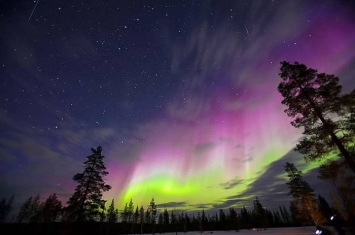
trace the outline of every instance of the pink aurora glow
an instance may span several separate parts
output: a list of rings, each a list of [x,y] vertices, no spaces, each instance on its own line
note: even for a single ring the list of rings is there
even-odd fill
[[[265,35],[265,39],[275,37],[271,42],[260,42],[260,45],[250,44],[249,49],[260,46],[260,57],[254,58],[252,62],[245,68],[238,66],[244,58],[254,57],[252,54],[235,55],[235,66],[231,66],[227,73],[231,78],[227,85],[219,86],[216,90],[213,83],[210,87],[205,88],[203,99],[193,95],[189,97],[196,106],[185,109],[178,107],[143,125],[138,127],[135,134],[137,138],[128,139],[118,146],[110,149],[109,154],[119,156],[125,155],[129,156],[124,163],[118,162],[109,166],[111,174],[109,181],[116,188],[107,195],[111,198],[117,197],[128,188],[143,181],[148,178],[155,175],[174,178],[187,185],[190,178],[196,175],[208,172],[213,168],[220,168],[223,174],[217,176],[219,184],[236,179],[243,178],[252,172],[253,177],[257,177],[257,172],[262,172],[269,163],[280,158],[292,149],[300,136],[301,130],[294,129],[290,124],[290,120],[283,111],[285,107],[280,104],[281,98],[276,89],[280,80],[277,75],[280,61],[285,60],[302,62],[325,73],[334,73],[350,60],[353,54],[349,49],[353,46],[355,35],[354,22],[340,14],[336,20],[332,20],[325,14],[307,23],[307,17],[303,18],[304,23],[294,22],[294,27],[299,29],[298,33],[291,32],[283,38],[279,38],[272,33]],[[222,199],[231,195],[230,191],[214,199]],[[208,184],[201,183],[201,193]],[[159,195],[161,202],[166,202],[163,195]],[[270,44],[265,49],[261,43]],[[213,95],[208,95],[208,91],[213,91]],[[243,53],[250,52],[247,47]],[[189,201],[188,197],[180,200]],[[151,195],[147,195],[147,201]]]

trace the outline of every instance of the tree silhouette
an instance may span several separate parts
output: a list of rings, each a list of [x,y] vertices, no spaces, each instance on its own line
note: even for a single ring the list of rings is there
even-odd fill
[[[296,212],[296,218],[298,215],[298,220],[305,222],[311,219],[315,225],[319,225],[324,222],[324,218],[315,199],[314,191],[307,182],[303,180],[302,172],[295,167],[294,164],[286,162],[285,169],[286,173],[289,178],[289,182],[287,184],[289,187],[290,191],[288,195],[291,195],[293,198],[292,204],[295,208]]]
[[[24,202],[20,208],[20,209],[17,216],[17,222],[21,223],[38,222],[39,222],[40,203],[40,196],[38,195],[34,196],[36,197],[31,196]]]
[[[280,205],[279,208],[279,209],[283,223],[288,224],[289,224],[293,221],[290,220],[292,220],[290,215],[288,211],[287,210],[283,204],[282,208]]]
[[[230,229],[232,229],[236,231],[239,231],[240,227],[240,226],[237,213],[233,207],[230,207],[229,210],[229,215],[230,225]]]
[[[262,228],[266,229],[267,227],[267,223],[266,212],[259,199],[256,196],[253,202],[253,209],[252,213],[254,225],[254,227],[258,228]]]
[[[111,203],[107,211],[107,221],[110,223],[116,223],[118,219],[118,211],[119,210],[115,209],[114,203],[114,199],[112,199]]]
[[[111,189],[111,186],[105,184],[103,177],[107,176],[108,174],[103,160],[104,156],[102,154],[102,149],[100,146],[95,149],[91,147],[92,155],[88,156],[86,161],[84,162],[85,168],[82,173],[77,173],[73,178],[78,184],[73,195],[71,197],[67,203],[68,205],[66,209],[67,215],[66,213],[67,220],[79,222],[84,221],[92,221],[97,219],[99,215],[99,210],[105,202],[102,198],[102,193]]]
[[[143,234],[144,218],[144,216],[145,210],[143,206],[141,206],[139,212],[140,229],[140,234]]]
[[[220,209],[219,212],[219,222],[220,228],[225,229],[226,229],[227,218],[224,211],[222,210],[224,209]]]
[[[153,197],[150,203],[147,211],[150,211],[150,222],[152,226],[152,233],[155,234],[155,228],[156,220],[157,208]]]
[[[61,201],[59,201],[56,195],[57,194],[51,194],[46,200],[45,202],[41,204],[40,215],[39,215],[41,223],[42,222],[54,222],[57,218],[61,209],[62,209],[62,205]]]
[[[342,87],[338,84],[339,78],[333,75],[329,75],[324,73],[317,73],[316,69],[308,68],[303,64],[296,63],[292,64],[285,61],[281,62],[282,63],[280,76],[283,80],[278,86],[278,91],[282,94],[283,98],[282,103],[288,107],[285,111],[288,116],[295,118],[291,123],[294,127],[298,128],[303,127],[304,138],[297,144],[295,150],[303,154],[306,160],[317,160],[323,157],[330,155],[340,154],[345,160],[350,169],[355,173],[355,168],[354,151],[350,151],[351,147],[354,146],[354,130],[351,121],[354,121],[355,96],[353,91],[350,95],[340,96]]]
[[[0,222],[1,222],[5,221],[7,216],[10,212],[11,211],[14,198],[14,195],[12,195],[8,200],[5,198],[2,199],[0,203]]]
[[[170,217],[167,209],[165,207],[163,214],[163,218],[164,232],[167,232],[169,227],[170,219]]]

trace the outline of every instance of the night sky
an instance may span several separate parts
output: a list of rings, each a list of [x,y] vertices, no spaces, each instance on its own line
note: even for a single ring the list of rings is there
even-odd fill
[[[132,198],[135,205],[147,206],[153,196],[159,208],[178,209],[189,211],[249,206],[256,195],[264,206],[271,209],[289,202],[287,179],[283,167],[286,161],[292,162],[305,173],[305,178],[317,192],[328,198],[330,185],[317,179],[317,163],[305,164],[301,155],[292,151],[303,130],[293,128],[281,102],[282,98],[276,89],[281,80],[278,75],[281,61],[299,62],[323,72],[338,75],[346,93],[355,88],[355,7],[353,1],[286,1],[119,1],[95,0],[77,1],[19,1],[3,0],[0,6],[0,198],[15,195],[15,206],[19,206],[28,196],[40,194],[43,201],[50,193],[56,193],[64,204],[72,194],[76,185],[72,178],[77,173],[83,171],[83,163],[94,147],[102,146],[109,174],[105,181],[113,187],[103,197],[110,201],[114,198],[119,209]]]

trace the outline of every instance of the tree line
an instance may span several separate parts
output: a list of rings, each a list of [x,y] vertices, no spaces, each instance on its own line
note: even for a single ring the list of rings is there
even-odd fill
[[[313,225],[312,220],[300,217],[300,213],[295,209],[295,205],[291,203],[289,208],[282,206],[272,211],[265,208],[256,196],[250,209],[243,207],[238,210],[234,207],[219,210],[213,213],[206,213],[204,209],[195,213],[178,210],[158,209],[153,198],[148,206],[135,206],[132,199],[122,210],[118,210],[115,206],[113,198],[107,209],[105,205],[101,210],[97,219],[85,221],[83,224],[95,221],[96,227],[93,231],[106,231],[106,234],[115,234],[119,233],[128,234],[159,233],[174,232],[203,231],[231,230],[238,231],[241,229],[250,229],[252,228],[265,229],[272,227],[283,227]],[[41,203],[39,195],[29,197],[22,205],[15,219],[14,224],[26,224],[30,225],[67,224],[67,220],[66,209],[58,199],[54,193]],[[317,207],[325,209],[320,211],[324,216],[332,209],[324,198],[319,195],[317,202]],[[59,225],[54,225],[57,229]]]

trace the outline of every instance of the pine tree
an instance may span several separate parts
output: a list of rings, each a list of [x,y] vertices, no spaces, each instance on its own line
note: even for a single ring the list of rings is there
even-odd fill
[[[294,165],[294,164],[286,162],[285,169],[286,173],[289,178],[289,182],[287,184],[289,187],[290,191],[288,195],[291,195],[293,198],[292,204],[295,208],[298,213],[297,215],[300,221],[303,217],[303,221],[309,221],[309,219],[313,220],[315,225],[319,225],[324,222],[324,218],[321,213],[317,203],[315,199],[314,191],[307,182],[303,180],[302,171],[298,170]],[[308,219],[307,217],[311,217]]]
[[[118,219],[118,215],[114,205],[114,199],[112,199],[111,203],[107,211],[107,221],[110,223],[116,223]]]
[[[207,225],[207,223],[208,221],[206,216],[205,213],[204,209],[202,209],[201,217],[202,229],[205,230]]]
[[[281,219],[281,216],[279,212],[280,211],[273,211],[274,224],[276,227],[280,227],[285,225],[287,223],[283,223],[285,222]]]
[[[131,199],[128,205],[127,210],[127,221],[128,223],[132,223],[133,221],[134,207],[133,200]]]
[[[31,195],[22,205],[17,215],[17,219],[16,219],[18,223],[29,222],[31,215],[30,209],[32,202],[33,199]]]
[[[143,231],[144,221],[145,223],[144,219],[145,211],[143,206],[142,205],[139,211],[139,219],[141,227],[141,231],[140,229],[141,234],[143,234]]]
[[[43,204],[40,201],[40,195],[36,195],[33,199],[30,208],[31,213],[30,222],[40,222],[40,213],[42,209]]]
[[[241,209],[240,216],[241,216],[241,220],[242,228],[249,229],[250,229],[252,225],[251,216],[247,209],[243,206]]]
[[[165,232],[167,232],[169,228],[170,221],[170,217],[168,212],[166,208],[165,207],[163,214],[163,218],[164,228]]]
[[[137,205],[136,208],[134,215],[134,224],[137,224],[139,219],[139,210]]]
[[[164,226],[163,221],[163,215],[161,212],[158,217],[158,223],[159,227],[158,225],[159,231],[157,232],[161,233],[164,232],[163,227]]]
[[[230,207],[229,210],[229,217],[231,228],[232,229],[236,231],[239,231],[240,227],[239,221],[238,218],[237,213],[233,207]]]
[[[291,123],[294,127],[298,128],[303,127],[304,138],[297,144],[295,150],[303,154],[305,159],[313,161],[318,160],[329,155],[338,155],[342,157],[353,172],[355,172],[355,162],[354,151],[350,149],[354,146],[355,135],[350,122],[354,120],[355,98],[355,90],[350,95],[340,96],[342,87],[338,83],[339,79],[333,75],[321,73],[317,73],[317,70],[310,68],[296,62],[292,65],[284,60],[281,64],[281,73],[279,74],[283,81],[278,85],[278,90],[284,98],[281,103],[288,107],[285,111],[288,116],[295,118]],[[350,116],[349,112],[352,112]]]
[[[280,211],[282,211],[282,217],[285,223],[286,224],[290,224],[291,222],[291,217],[288,211],[284,205],[281,207],[280,206]]]
[[[224,211],[222,210],[224,209],[220,209],[219,212],[219,224],[221,229],[226,230],[227,230],[227,219]]]
[[[176,224],[177,224],[176,214],[175,216],[174,210],[172,210],[170,216],[170,220],[171,228],[175,229],[174,230],[176,234],[177,233],[176,226],[177,228]]]
[[[261,228],[263,227],[265,230],[267,227],[267,221],[266,214],[265,210],[262,205],[258,198],[259,197],[255,197],[254,201],[253,202],[253,209],[252,213],[254,220],[254,227]]]
[[[146,224],[150,224],[151,222],[151,212],[149,206],[148,207],[145,212],[145,218],[144,219]]]
[[[74,175],[73,180],[78,183],[74,193],[71,197],[67,203],[68,205],[66,209],[67,213],[66,216],[68,221],[74,221],[78,222],[85,221],[93,221],[98,219],[100,213],[99,211],[102,206],[105,202],[102,198],[102,193],[111,189],[112,186],[106,185],[103,178],[108,175],[104,162],[104,157],[102,154],[102,149],[100,146],[96,149],[92,148],[91,147],[92,155],[88,156],[86,161],[84,162],[85,168],[83,172],[78,174]]]
[[[186,233],[189,227],[190,227],[191,221],[187,213],[185,213],[185,221],[184,219],[186,227]]]
[[[22,223],[27,223],[31,222],[31,223],[35,222],[39,222],[39,216],[41,205],[40,200],[40,196],[38,195],[34,196],[36,197],[31,196],[25,201],[21,207],[19,212],[17,216],[17,222]]]
[[[14,195],[12,195],[8,200],[5,198],[2,199],[0,203],[0,223],[6,220],[6,218],[10,212],[11,211],[14,198]]]
[[[128,207],[127,203],[126,203],[122,212],[121,213],[121,219],[123,223],[129,222],[128,221]]]
[[[61,209],[62,209],[62,205],[61,201],[59,201],[56,195],[57,194],[51,194],[41,206],[40,217],[40,221],[47,223],[50,222],[54,222],[57,218],[59,214]]]
[[[154,198],[153,197],[149,205],[150,217],[150,222],[152,226],[152,231],[153,229],[152,233],[155,234],[155,228],[156,220],[157,208],[155,204]]]

